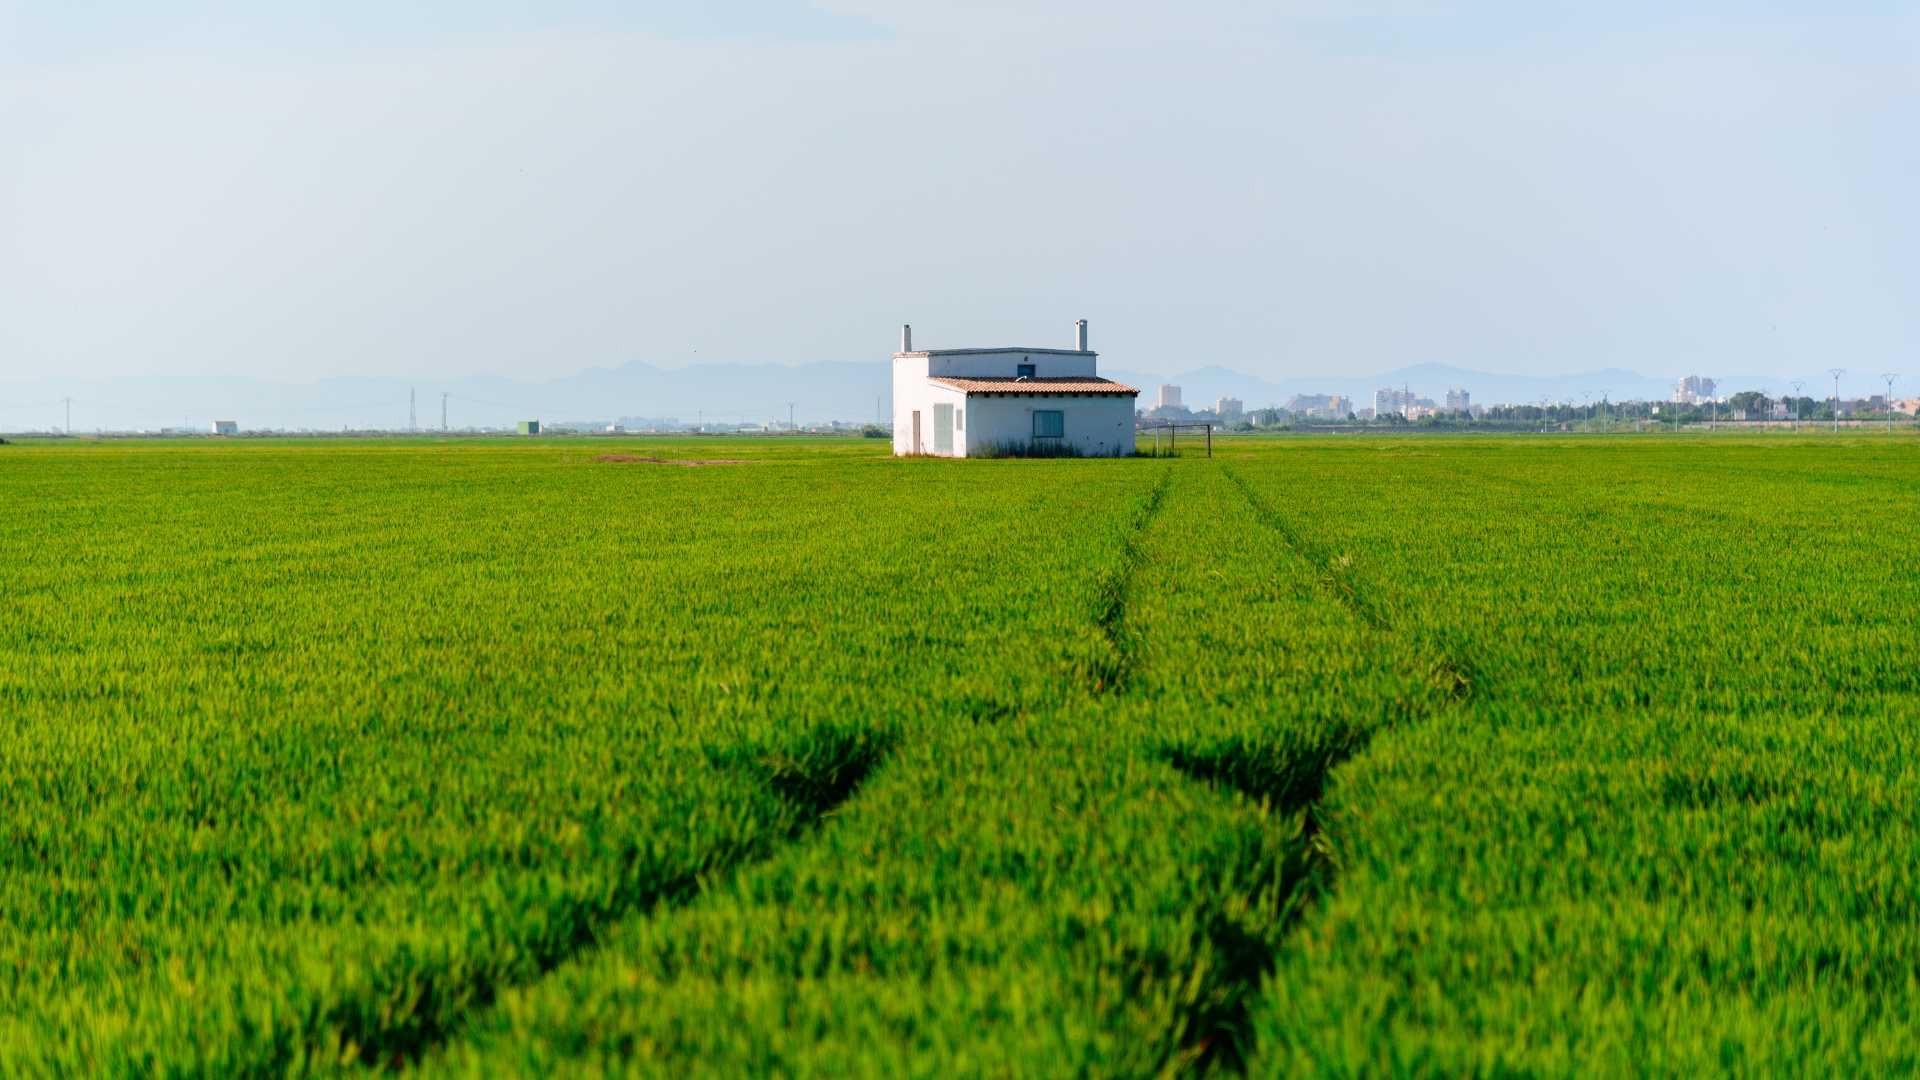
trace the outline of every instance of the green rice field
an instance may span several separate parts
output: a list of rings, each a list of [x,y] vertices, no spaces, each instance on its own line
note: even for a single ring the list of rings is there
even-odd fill
[[[896,461],[879,440],[696,439],[27,441],[0,452],[0,1075],[292,1076],[387,1070],[439,1075],[914,1076],[1889,1074],[1920,1068],[1920,438],[1776,436],[1219,438],[1212,459]]]

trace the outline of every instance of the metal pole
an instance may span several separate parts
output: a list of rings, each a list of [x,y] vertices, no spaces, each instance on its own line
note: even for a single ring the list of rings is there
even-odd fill
[[[1885,406],[1887,413],[1887,430],[1890,435],[1893,429],[1893,417],[1894,409],[1892,395],[1892,388],[1897,375],[1893,373],[1883,373],[1882,377],[1886,380],[1887,390],[1885,400]]]
[[[65,404],[65,424],[64,431],[67,436],[71,436],[71,398],[67,397],[63,399]]]
[[[1845,369],[1834,368],[1829,370],[1834,379],[1834,390],[1832,400],[1832,430],[1834,434],[1838,434],[1838,389],[1840,376],[1844,373]]]
[[[1793,429],[1796,433],[1800,430],[1799,425],[1800,417],[1798,411],[1798,403],[1804,383],[1797,380],[1791,383],[1794,391],[1794,397],[1791,410],[1793,425]]]

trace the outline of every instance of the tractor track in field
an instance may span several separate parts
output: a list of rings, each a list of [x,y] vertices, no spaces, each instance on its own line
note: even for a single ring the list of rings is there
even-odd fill
[[[1343,572],[1346,558],[1298,531],[1290,521],[1249,486],[1232,468],[1224,464],[1220,468],[1251,506],[1257,518],[1274,532],[1313,569],[1321,589],[1373,629],[1405,641],[1449,699],[1461,703],[1472,697],[1479,681],[1477,666],[1456,647],[1418,629],[1409,630],[1383,605],[1372,599],[1380,590],[1362,587],[1353,575]]]
[[[1234,790],[1262,807],[1263,828],[1275,828],[1299,815],[1299,831],[1284,841],[1251,846],[1260,853],[1255,864],[1240,867],[1239,879],[1253,884],[1251,896],[1218,896],[1200,910],[1198,935],[1218,962],[1204,974],[1180,1021],[1180,1035],[1158,1073],[1244,1071],[1251,1042],[1251,1012],[1262,982],[1274,968],[1282,941],[1308,912],[1331,876],[1331,862],[1316,809],[1332,769],[1362,749],[1371,733],[1355,727],[1316,744],[1282,750],[1237,740],[1206,746],[1167,746],[1162,752],[1168,765],[1209,787]],[[1172,483],[1172,467],[1162,468],[1150,492],[1124,523],[1122,554],[1102,585],[1095,620],[1104,648],[1088,674],[1095,697],[1113,697],[1128,691],[1136,673],[1141,643],[1126,623],[1132,594],[1146,557],[1146,535],[1161,513]],[[1367,609],[1358,613],[1375,628],[1391,632],[1380,614]],[[1143,956],[1142,966],[1163,978],[1180,976]],[[1299,537],[1283,532],[1290,549],[1300,552]],[[1365,602],[1357,593],[1348,592],[1344,600],[1351,607]],[[1256,503],[1256,514],[1270,525],[1270,516]],[[1326,586],[1341,584],[1324,573],[1319,576]]]
[[[1321,589],[1374,631],[1405,641],[1430,679],[1433,695],[1410,701],[1381,725],[1345,727],[1303,745],[1285,746],[1237,737],[1207,746],[1177,745],[1165,749],[1167,763],[1198,782],[1240,794],[1259,806],[1266,839],[1260,846],[1262,861],[1241,878],[1254,884],[1247,895],[1218,897],[1202,912],[1200,933],[1219,962],[1185,1015],[1181,1040],[1165,1071],[1245,1073],[1253,1047],[1252,1012],[1264,980],[1275,970],[1283,945],[1335,882],[1336,866],[1320,806],[1333,770],[1363,752],[1373,739],[1391,728],[1469,701],[1480,684],[1469,661],[1429,637],[1406,629],[1343,569],[1332,551],[1303,535],[1224,463],[1220,468],[1251,506],[1257,518],[1312,568]]]
[[[1317,744],[1280,751],[1239,741],[1204,748],[1170,747],[1165,756],[1170,765],[1200,783],[1238,792],[1261,807],[1262,830],[1283,830],[1297,815],[1298,831],[1261,846],[1261,863],[1249,868],[1244,879],[1259,883],[1245,895],[1216,897],[1201,911],[1199,934],[1219,961],[1183,1017],[1182,1035],[1174,1054],[1161,1071],[1245,1073],[1253,1046],[1252,1012],[1265,979],[1276,969],[1282,946],[1332,884],[1335,869],[1318,807],[1333,769],[1363,750],[1374,733],[1353,728]]]
[[[1126,626],[1126,616],[1134,581],[1144,560],[1143,537],[1162,509],[1171,480],[1172,469],[1163,467],[1151,491],[1123,526],[1123,548],[1118,564],[1101,584],[1095,618],[1104,651],[1088,663],[1088,676],[1094,695],[1107,695],[1121,692],[1132,677],[1137,660],[1138,642]]]
[[[715,879],[766,860],[820,826],[846,803],[887,756],[894,740],[885,732],[834,727],[822,731],[813,754],[763,747],[742,747],[716,755],[716,762],[749,773],[789,809],[786,828],[703,853],[699,867],[648,881],[623,870],[618,887],[603,901],[583,901],[555,915],[559,933],[519,945],[533,959],[532,970],[499,975],[481,965],[456,965],[450,971],[407,972],[404,982],[417,999],[406,1022],[395,1024],[381,1000],[351,999],[337,1002],[310,1031],[304,1055],[311,1060],[342,1060],[343,1053],[374,1069],[401,1070],[418,1062],[457,1035],[469,1017],[492,1006],[501,991],[538,982],[561,965],[595,947],[607,927],[626,916],[692,902]],[[293,1072],[298,1059],[263,1063],[262,1074]]]

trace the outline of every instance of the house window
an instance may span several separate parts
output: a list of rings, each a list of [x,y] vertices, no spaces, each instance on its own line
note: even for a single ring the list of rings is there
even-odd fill
[[[1033,438],[1062,438],[1064,433],[1063,412],[1059,410],[1035,410],[1033,414]]]
[[[1036,365],[1028,363],[1017,365],[1017,377],[1027,377],[1031,378],[1036,376]]]

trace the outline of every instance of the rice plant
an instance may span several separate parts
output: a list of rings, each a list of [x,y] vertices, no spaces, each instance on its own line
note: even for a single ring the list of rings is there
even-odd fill
[[[1878,1073],[1913,1070],[1920,901],[1911,881],[1920,685],[1915,485],[1903,448],[1879,441],[1364,439],[1237,439],[1208,458],[923,467],[870,440],[651,440],[623,461],[566,440],[20,444],[0,458],[0,970],[0,1073],[306,1074],[393,1068],[452,1073],[1013,1074],[1632,1072]]]

